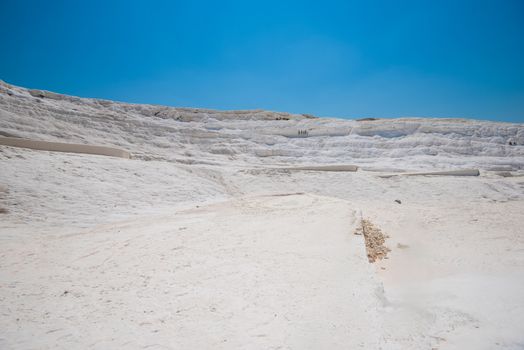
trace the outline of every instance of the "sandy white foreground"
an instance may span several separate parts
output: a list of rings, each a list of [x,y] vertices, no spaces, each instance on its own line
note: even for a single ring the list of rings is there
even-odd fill
[[[362,238],[351,233],[356,223],[355,211],[344,201],[308,195],[288,195],[246,198],[147,219],[127,221],[72,235],[27,241],[4,252],[3,259],[11,263],[2,270],[3,281],[9,280],[2,296],[10,302],[2,317],[3,348],[105,348],[126,347],[198,349],[211,348],[244,348],[263,349],[281,347],[308,349],[358,347],[376,348],[381,340],[379,311],[381,307],[380,284],[364,254]]]

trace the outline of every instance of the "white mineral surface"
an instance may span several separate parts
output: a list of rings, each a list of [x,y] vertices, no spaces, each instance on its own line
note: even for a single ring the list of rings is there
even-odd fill
[[[524,125],[459,119],[422,119],[343,120],[264,111],[223,111],[130,104],[74,97],[0,83],[0,136],[118,148],[131,152],[131,159],[95,155],[44,151],[0,145],[0,349],[512,349],[524,349]],[[387,234],[388,258],[368,263],[364,235],[355,235],[364,217]],[[479,168],[481,176],[401,176],[405,173],[447,171]],[[358,171],[320,171],[351,168],[346,165],[358,165]]]

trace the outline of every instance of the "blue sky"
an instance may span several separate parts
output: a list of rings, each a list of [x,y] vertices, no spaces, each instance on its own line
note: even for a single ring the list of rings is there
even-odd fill
[[[524,122],[524,1],[499,0],[337,1],[131,1],[30,1],[0,0],[0,20],[3,28],[0,59],[0,79],[13,84],[87,97],[96,97],[130,102],[224,109],[264,109],[348,118],[417,116],[458,117]]]

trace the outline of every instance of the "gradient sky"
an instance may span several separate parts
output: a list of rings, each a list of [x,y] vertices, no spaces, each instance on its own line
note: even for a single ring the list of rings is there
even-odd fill
[[[2,38],[0,42],[0,79],[16,85],[49,90],[78,96],[103,98],[130,102],[224,109],[264,109],[347,118],[416,116],[459,117],[524,122],[524,1],[497,0],[337,1],[189,1],[32,1],[0,0],[0,20],[2,24]]]

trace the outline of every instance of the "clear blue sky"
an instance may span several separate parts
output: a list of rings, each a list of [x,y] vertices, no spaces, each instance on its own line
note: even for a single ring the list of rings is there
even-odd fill
[[[130,102],[224,109],[251,109],[256,108],[350,118],[415,116],[460,117],[524,122],[524,0],[478,0],[286,1],[144,1],[32,1],[0,0],[0,20],[2,24],[2,38],[0,42],[0,79],[13,84],[87,97],[96,97]]]

